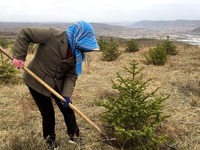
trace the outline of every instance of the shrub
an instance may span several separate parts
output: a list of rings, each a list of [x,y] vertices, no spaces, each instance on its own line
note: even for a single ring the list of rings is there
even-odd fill
[[[16,76],[18,72],[13,66],[11,63],[11,60],[7,59],[4,59],[3,55],[4,54],[0,53],[0,84],[4,84],[2,83],[6,84],[10,83],[13,84],[17,84],[22,82],[22,80],[20,80],[20,78]],[[0,38],[0,46],[3,48],[7,48],[9,43],[6,39],[2,38],[1,40]]]
[[[176,55],[178,53],[176,49],[176,47],[173,41],[170,41],[169,36],[167,36],[167,40],[165,40],[162,44],[161,42],[161,47],[162,45],[163,49],[165,49],[168,55]]]
[[[107,42],[106,39],[103,38],[103,37],[100,37],[99,41],[98,39],[98,43],[101,51],[102,49],[102,51],[106,50],[106,46]]]
[[[18,72],[13,66],[10,62],[12,60],[7,59],[3,60],[3,55],[1,52],[0,56],[1,55],[0,73],[0,84],[4,84],[2,83],[6,84],[10,83],[13,84],[17,84],[22,82],[22,80],[20,80],[20,78],[16,76]]]
[[[129,52],[134,52],[139,51],[139,48],[137,43],[134,39],[130,39],[132,40],[127,41],[126,46],[126,51]]]
[[[128,75],[127,77],[122,77],[118,72],[116,82],[112,80],[113,85],[113,89],[117,90],[120,93],[116,96],[107,98],[98,102],[99,105],[104,107],[105,111],[101,114],[102,120],[106,127],[105,132],[116,138],[116,141],[113,142],[113,145],[118,146],[122,149],[124,148],[138,150],[146,149],[151,150],[159,149],[164,143],[166,139],[164,134],[156,132],[158,129],[162,121],[164,121],[167,116],[162,113],[163,106],[162,102],[168,98],[168,96],[163,97],[161,96],[156,97],[155,94],[157,92],[158,88],[152,92],[146,92],[147,87],[150,81],[151,80],[143,80],[143,75],[141,72],[143,68],[137,69],[137,63],[133,61],[130,68],[124,68]]]
[[[112,38],[109,38],[111,39],[105,42],[106,44],[102,50],[102,60],[108,61],[112,61],[116,60],[119,56],[120,54],[119,50],[119,46],[117,42]]]
[[[0,41],[0,46],[3,48],[7,48],[8,44],[9,44],[7,40],[5,38],[1,38]]]
[[[148,62],[153,64],[156,65],[164,65],[167,61],[167,55],[166,48],[165,50],[162,46],[158,45],[154,48],[150,48],[148,52],[145,56]]]

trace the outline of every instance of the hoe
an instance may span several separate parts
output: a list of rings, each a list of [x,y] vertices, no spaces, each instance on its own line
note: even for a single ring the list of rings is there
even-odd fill
[[[109,138],[103,133],[101,129],[97,126],[86,116],[73,105],[70,103],[69,102],[69,107],[76,113],[85,121],[97,131],[104,139],[103,141],[109,144],[109,145],[113,145],[108,141],[112,141],[116,139],[114,138]],[[41,84],[48,90],[53,94],[59,98],[60,100],[65,102],[65,99],[57,92],[42,80],[34,73],[32,71],[25,67],[22,68],[22,69],[32,76],[35,79]],[[4,54],[10,59],[12,60],[13,58],[8,54],[6,50],[1,47],[0,46],[0,51]]]

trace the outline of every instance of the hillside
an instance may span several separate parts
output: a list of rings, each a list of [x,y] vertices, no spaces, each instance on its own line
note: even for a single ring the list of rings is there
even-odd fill
[[[199,28],[194,28],[196,29],[192,30],[192,33],[194,33],[198,35],[200,35],[200,27],[197,27]]]
[[[158,94],[163,95],[170,94],[170,97],[164,102],[164,113],[172,116],[162,125],[162,130],[169,135],[169,145],[178,149],[179,150],[199,150],[200,144],[200,123],[199,125],[200,101],[199,86],[200,82],[199,78],[200,74],[200,48],[194,46],[176,45],[179,52],[177,56],[170,56],[166,65],[162,66],[147,65],[143,54],[150,48],[145,46],[135,53],[125,53],[123,47],[121,47],[122,53],[116,61],[110,62],[101,61],[101,52],[91,53],[87,54],[87,62],[84,63],[83,68],[83,74],[79,77],[73,96],[73,105],[75,106],[88,117],[98,126],[102,128],[99,115],[104,109],[101,107],[95,105],[95,101],[106,97],[113,94],[111,79],[116,79],[116,71],[122,75],[124,74],[123,68],[129,66],[130,61],[135,60],[139,63],[139,67],[144,67],[143,71],[145,79],[152,79],[147,90],[152,92],[155,88],[160,87]],[[26,146],[23,150],[44,150],[45,144],[41,134],[41,117],[38,110],[29,93],[26,85],[22,84],[18,85],[0,85],[0,118],[1,122],[0,131],[0,150],[7,150],[20,149],[20,146]],[[68,138],[66,135],[66,130],[61,113],[59,112],[57,107],[55,105],[56,117],[56,130],[58,143],[61,144],[60,150],[64,150],[67,148],[70,150],[113,150],[116,148],[113,148],[104,143],[97,132],[81,118],[77,115],[77,119],[83,139],[82,143],[74,146],[66,142]],[[26,64],[35,56],[29,53]],[[19,72],[20,77],[22,72]]]
[[[200,37],[196,37],[196,35],[200,35],[194,29],[200,26],[200,21],[198,20],[194,21],[190,20],[178,20],[174,21],[140,21],[135,23],[131,26],[124,25],[124,26],[117,24],[101,23],[97,23],[91,22],[92,26],[94,27],[95,33],[98,37],[103,36],[123,38],[128,39],[133,38],[135,39],[144,38],[165,39],[167,35],[168,37],[169,35],[172,40],[180,41],[184,41],[188,43],[196,45],[200,45]],[[0,22],[0,38],[3,37],[9,38],[14,40],[15,37],[21,28],[28,27],[53,27],[58,28],[64,30],[66,30],[71,23],[63,23],[59,22],[55,23],[45,22],[36,23],[32,22],[33,23],[15,22]]]
[[[49,22],[39,23],[35,22],[37,23],[31,22],[33,23],[27,22],[28,23],[24,22],[0,22],[0,32],[5,33],[11,33],[9,32],[15,33],[19,32],[20,29],[26,27],[53,27],[65,30],[73,23],[53,23]],[[105,30],[105,31],[112,30],[116,31],[119,30],[124,30],[124,27],[122,26],[113,25],[102,23],[91,23],[94,28],[96,31],[100,31]]]
[[[173,28],[179,29],[177,28],[186,29],[194,29],[199,27],[200,25],[200,20],[178,20],[166,21],[142,20],[144,21],[140,21],[136,22],[129,26],[117,25],[115,25],[107,23],[95,23],[91,22],[92,25],[97,32],[102,31],[106,32],[107,31],[111,32],[114,31],[132,31],[134,27],[135,29],[139,28],[158,29],[166,29],[164,28],[171,29],[175,29]],[[66,30],[71,23],[70,22],[66,23],[60,22],[55,23],[47,22],[41,22],[39,23],[35,22],[29,23],[31,22],[0,22],[0,32],[10,32],[17,33],[21,28],[26,27],[54,27]]]
[[[144,21],[140,21],[133,24],[132,25],[131,27],[140,28],[154,28],[152,29],[161,28],[189,28],[187,29],[195,28],[200,26],[200,20],[178,20],[168,21],[164,21],[160,20],[162,21],[146,20],[142,20]]]
[[[14,22],[0,22],[0,37],[5,36],[12,38],[16,36],[20,29],[26,27],[54,27],[60,29],[65,30],[73,23],[49,23],[51,22],[45,23],[37,23],[31,22],[33,23]],[[91,23],[91,24],[93,27],[97,36],[111,36],[118,37],[129,38],[133,36],[140,36],[142,33],[143,35],[143,30],[126,27],[117,25],[113,25],[104,23]]]

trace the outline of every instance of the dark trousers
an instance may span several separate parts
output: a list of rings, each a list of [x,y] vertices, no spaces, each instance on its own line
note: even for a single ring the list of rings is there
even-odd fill
[[[55,114],[52,102],[50,97],[45,96],[41,94],[29,87],[29,90],[38,107],[42,117],[43,135],[44,138],[46,139],[48,135],[55,139],[56,134],[55,133]],[[75,116],[74,112],[70,107],[66,108],[61,104],[61,100],[59,99],[54,95],[52,95],[52,96],[59,108],[64,117],[65,123],[67,127],[67,132],[70,137],[72,137],[75,135],[79,136],[79,129],[77,125]]]

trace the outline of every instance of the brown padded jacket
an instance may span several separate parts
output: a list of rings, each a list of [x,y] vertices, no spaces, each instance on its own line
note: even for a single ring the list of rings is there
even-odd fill
[[[53,28],[25,28],[21,29],[17,36],[14,48],[13,58],[25,61],[27,54],[28,47],[30,43],[35,43],[39,44],[38,49],[32,61],[29,63],[28,68],[51,87],[53,88],[57,87],[59,92],[62,96],[66,96],[71,97],[74,89],[75,83],[77,79],[77,76],[75,72],[75,57],[71,57],[66,60],[66,55],[68,47],[68,42],[67,38],[66,31]],[[46,96],[50,96],[51,93],[31,76],[25,72],[23,76],[23,79],[26,84],[38,92]]]

